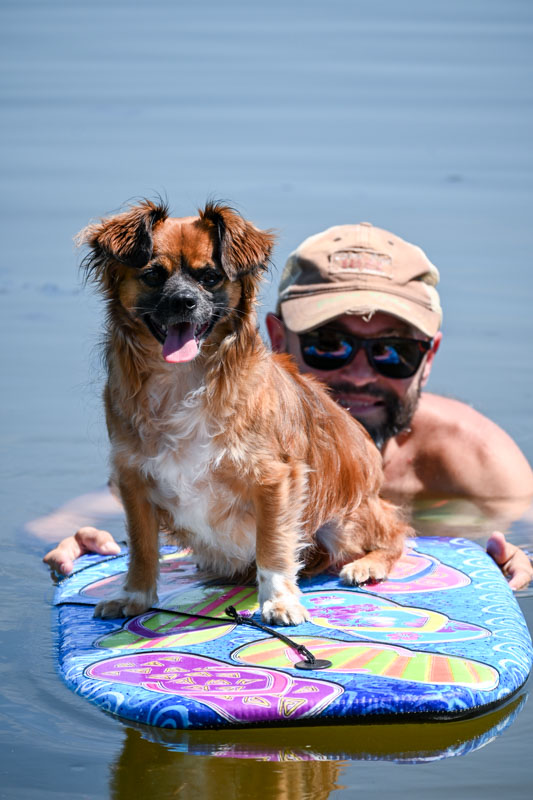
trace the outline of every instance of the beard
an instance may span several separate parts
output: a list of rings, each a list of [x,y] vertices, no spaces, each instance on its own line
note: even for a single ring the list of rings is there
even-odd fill
[[[409,428],[421,394],[421,380],[416,385],[412,387],[412,391],[402,399],[394,392],[371,386],[357,388],[349,383],[330,384],[330,388],[335,399],[340,395],[356,398],[360,395],[368,395],[379,398],[382,403],[385,416],[383,421],[379,423],[372,423],[356,416],[352,415],[367,431],[380,451],[388,440]]]

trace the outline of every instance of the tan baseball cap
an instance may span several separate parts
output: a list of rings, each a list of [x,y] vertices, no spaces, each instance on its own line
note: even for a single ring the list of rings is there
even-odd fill
[[[383,229],[378,228],[367,222],[357,224],[336,226],[308,238],[290,255],[281,277],[279,289],[279,301],[283,320],[289,330],[300,333],[313,329],[345,313],[365,315],[380,311],[390,314],[414,326],[428,336],[433,337],[439,329],[442,321],[442,312],[436,286],[439,280],[439,272],[420,248]]]

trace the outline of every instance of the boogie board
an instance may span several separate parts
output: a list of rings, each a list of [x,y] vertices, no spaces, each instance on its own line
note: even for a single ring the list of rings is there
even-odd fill
[[[483,714],[508,701],[526,681],[532,666],[533,648],[521,610],[499,569],[481,547],[465,539],[414,538],[386,581],[359,587],[346,587],[332,571],[299,582],[311,620],[299,626],[261,630],[256,588],[252,585],[237,585],[202,579],[189,552],[162,547],[158,607],[130,619],[104,620],[93,618],[93,605],[117,592],[127,568],[128,552],[115,556],[84,556],[76,562],[73,574],[59,582],[55,595],[58,669],[71,690],[110,713],[136,723],[168,729],[199,729],[240,727],[452,720]]]

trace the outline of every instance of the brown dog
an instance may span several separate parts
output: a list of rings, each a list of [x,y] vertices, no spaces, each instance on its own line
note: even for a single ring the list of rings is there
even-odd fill
[[[316,570],[332,564],[342,566],[341,577],[350,585],[384,578],[401,553],[407,525],[398,518],[395,508],[378,497],[382,482],[381,457],[363,428],[332,400],[318,382],[298,372],[289,357],[268,352],[258,333],[254,308],[260,276],[268,263],[273,243],[273,234],[256,228],[227,206],[210,203],[194,217],[170,218],[166,206],[145,201],[125,212],[87,227],[78,237],[91,248],[83,263],[89,278],[95,281],[107,300],[106,359],[108,374],[105,403],[113,472],[126,511],[131,553],[129,570],[121,596],[98,604],[95,615],[105,617],[140,614],[157,602],[158,531],[170,532],[179,544],[191,547],[200,565],[219,576],[236,576],[256,566],[263,620],[277,624],[297,624],[307,619],[295,581],[303,565]]]

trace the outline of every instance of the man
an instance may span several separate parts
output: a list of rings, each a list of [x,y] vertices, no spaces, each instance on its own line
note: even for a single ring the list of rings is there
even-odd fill
[[[469,407],[457,401],[423,392],[442,337],[440,330],[442,313],[436,288],[440,274],[421,249],[369,223],[333,227],[305,240],[289,258],[280,282],[277,314],[267,314],[267,326],[273,349],[293,355],[301,371],[310,372],[327,383],[336,399],[366,428],[382,452],[385,478],[384,492],[396,500],[436,496],[470,498],[487,510],[501,514],[508,520],[518,517],[530,504],[533,493],[533,473],[521,451],[503,430]],[[88,526],[66,540],[44,558],[49,565],[64,572],[72,569],[72,559],[84,551],[117,547],[110,535]],[[524,552],[507,542],[502,534],[496,531],[489,539],[488,550],[510,580],[512,588],[522,588],[533,576],[530,561]]]

